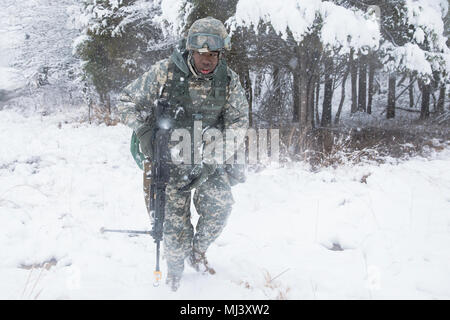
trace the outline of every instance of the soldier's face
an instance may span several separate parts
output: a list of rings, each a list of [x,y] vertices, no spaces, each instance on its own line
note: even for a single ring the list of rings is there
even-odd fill
[[[217,65],[219,60],[219,52],[210,52],[202,53],[195,51],[194,50],[193,57],[194,63],[197,70],[203,74],[208,74],[212,72],[213,72]]]

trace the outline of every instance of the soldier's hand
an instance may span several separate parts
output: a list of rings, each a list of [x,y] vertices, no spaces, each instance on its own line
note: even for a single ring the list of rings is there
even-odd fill
[[[202,185],[209,177],[211,175],[216,171],[217,166],[216,162],[209,163],[205,163],[203,162],[200,164],[195,166],[189,175],[190,182],[184,186],[179,189],[180,192],[187,192]]]
[[[150,157],[152,152],[152,143],[153,129],[148,125],[144,125],[139,128],[136,131],[137,138],[139,139],[139,144],[142,152],[146,157]]]

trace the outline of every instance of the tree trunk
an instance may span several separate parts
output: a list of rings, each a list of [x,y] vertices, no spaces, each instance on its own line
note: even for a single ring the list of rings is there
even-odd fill
[[[315,78],[316,78],[315,76],[312,80],[311,84],[312,88],[309,90],[310,94],[310,97],[308,102],[311,106],[312,110],[312,126],[315,127],[315,124],[318,123],[316,118],[317,114],[317,111],[315,107],[316,103],[315,102],[315,95],[316,83]]]
[[[309,77],[308,86],[308,98],[307,102],[308,106],[308,119],[310,120],[311,124],[311,128],[315,128],[316,126],[314,111],[314,107],[315,103],[314,96],[316,84],[317,74],[312,74],[314,75]]]
[[[312,130],[315,126],[314,119],[314,89],[318,78],[320,55],[322,49],[321,46],[320,40],[316,35],[312,34],[307,36],[296,48],[296,54],[298,70],[295,71],[298,72],[299,96],[299,136],[297,146],[297,151],[301,151],[309,149],[311,145]]]
[[[89,96],[88,101],[88,118],[89,124],[91,124],[92,116],[92,100]]]
[[[356,63],[354,60],[354,50],[352,49],[350,53],[350,60],[349,60],[351,76],[351,90],[352,94],[351,101],[352,101],[351,106],[351,113],[353,113],[357,111],[357,82],[358,72],[357,68]]]
[[[308,100],[308,89],[309,75],[307,71],[308,70],[306,53],[305,55],[304,51],[308,49],[306,49],[303,44],[297,47],[297,58],[299,62],[298,65],[298,71],[297,69],[299,79],[298,80],[298,96],[299,100],[298,109],[299,126],[302,132],[303,131],[310,127],[311,123],[310,123]]]
[[[358,97],[358,111],[361,111],[366,112],[367,102],[366,103],[367,91],[367,55],[361,55],[359,61],[359,81],[358,90],[359,88]]]
[[[300,98],[300,111],[299,113],[300,127],[302,130],[307,128],[311,126],[310,125],[308,114],[309,109],[308,106],[308,75],[306,72],[306,65],[303,65],[301,69],[300,82],[300,88],[299,92]]]
[[[333,66],[333,62],[331,58],[325,58],[325,74],[324,97],[323,101],[322,110],[321,126],[326,127],[331,125],[331,109],[333,90],[333,79],[332,74]]]
[[[395,91],[396,87],[396,79],[395,74],[391,73],[390,75],[389,73],[388,88],[388,93],[387,114],[387,119],[390,119],[395,117],[395,109],[396,95]]]
[[[446,85],[444,84],[442,84],[440,88],[438,101],[436,107],[436,111],[439,115],[440,114],[444,112],[444,106],[446,90]]]
[[[320,89],[320,74],[318,74],[318,76],[316,80],[315,100],[315,106],[316,120],[318,124],[320,122],[320,118],[318,110],[319,109],[319,105]]]
[[[101,92],[100,94],[99,92],[100,101],[105,110],[107,111],[110,116],[111,113],[111,106],[110,97],[108,93],[106,92]]]
[[[274,99],[276,105],[280,105],[281,103],[282,98],[281,97],[281,84],[280,73],[280,69],[278,66],[274,66],[272,72],[273,81]]]
[[[300,118],[300,69],[298,65],[294,71],[293,69],[293,80],[292,84],[293,100],[293,117],[292,121],[295,122],[299,122]]]
[[[409,105],[410,109],[413,109],[414,107],[414,85],[410,85],[408,90],[409,92]],[[413,82],[413,76],[410,76],[410,83]]]
[[[109,93],[107,93],[106,96],[106,105],[108,112],[109,115],[111,115],[111,101]]]
[[[433,111],[436,112],[437,106],[436,107],[437,101],[434,91],[433,93],[434,89],[433,86],[430,90],[431,94],[431,97],[433,101]]]
[[[430,89],[430,84],[422,84],[422,99],[421,108],[420,119],[425,120],[423,119],[428,119],[430,115]]]
[[[346,82],[350,69],[351,68],[348,68],[344,75],[342,82],[341,98],[340,101],[337,113],[336,114],[334,122],[336,124],[338,124],[340,119],[340,116],[345,98],[345,86]]]
[[[230,51],[227,55],[227,63],[231,68],[237,72],[242,86],[244,88],[249,105],[249,118],[250,126],[253,125],[253,114],[252,110],[253,104],[253,90],[250,75],[248,59],[247,55],[242,52],[246,52],[245,44],[243,39],[246,35],[242,29],[238,29],[233,35],[233,45]],[[209,11],[217,9],[217,6],[211,6],[212,1],[196,1],[192,10],[188,18],[188,22],[185,27],[187,31],[190,26],[194,21],[203,16],[217,16]]]
[[[252,111],[253,97],[253,93],[250,75],[249,68],[246,68],[243,81],[244,83],[244,88],[248,102],[249,107],[248,111],[249,121],[249,126],[252,127],[253,125],[253,117]]]
[[[263,76],[261,72],[258,72],[256,76],[254,87],[254,96],[255,100],[257,100],[259,99],[261,95],[262,79]]]
[[[374,89],[374,84],[375,66],[375,62],[374,59],[376,58],[371,55],[370,58],[369,63],[369,67],[368,94],[367,111],[368,115],[372,113],[372,105]]]

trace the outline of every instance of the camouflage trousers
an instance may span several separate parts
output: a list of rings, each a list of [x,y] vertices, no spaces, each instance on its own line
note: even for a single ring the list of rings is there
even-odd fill
[[[177,190],[189,182],[185,178],[189,171],[181,166],[172,166],[170,179],[166,189],[166,197],[164,231],[164,255],[167,261],[168,271],[168,275],[173,276],[181,276],[184,269],[184,261],[193,250],[204,253],[213,242],[218,238],[226,224],[227,219],[231,212],[234,202],[231,191],[229,180],[226,174],[221,174],[217,172],[210,176],[208,180],[195,190],[192,200],[199,217],[195,230],[191,222],[191,192],[181,192]],[[147,190],[149,181],[144,175],[144,190]],[[147,197],[145,202],[148,203]]]

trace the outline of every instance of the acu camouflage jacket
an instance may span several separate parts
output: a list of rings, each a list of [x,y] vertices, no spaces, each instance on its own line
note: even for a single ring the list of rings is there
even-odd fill
[[[155,106],[155,102],[161,97],[162,91],[167,81],[172,79],[173,75],[169,70],[169,62],[173,57],[162,60],[153,65],[149,70],[130,84],[124,89],[120,99],[119,111],[122,122],[136,131],[140,127],[145,124],[150,117]],[[248,117],[248,104],[244,90],[241,85],[238,76],[234,71],[227,67],[227,72],[230,80],[226,96],[226,100],[222,110],[221,125],[224,138],[226,129],[247,129],[249,124]],[[212,80],[198,79],[191,75],[188,77],[189,85],[189,94],[192,100],[193,106],[201,106],[211,90],[212,84]],[[242,148],[245,137],[240,136],[237,142],[237,148]],[[225,159],[228,159],[235,154],[227,154]]]

